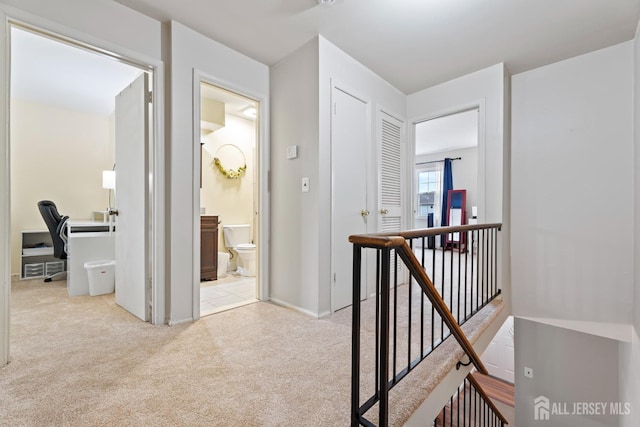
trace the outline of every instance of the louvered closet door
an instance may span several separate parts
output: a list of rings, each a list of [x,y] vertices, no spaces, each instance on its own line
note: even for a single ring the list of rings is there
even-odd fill
[[[380,110],[378,119],[379,163],[379,228],[380,232],[394,232],[402,230],[402,191],[401,168],[401,148],[404,138],[403,123],[399,120]],[[391,265],[392,271],[396,265],[392,257]],[[399,275],[399,282],[403,282],[403,275]]]
[[[387,232],[400,231],[402,226],[401,165],[401,146],[404,136],[403,127],[403,123],[397,119],[381,111],[378,122],[378,127],[380,150],[380,181],[379,185],[380,191],[379,203],[380,209],[380,219],[379,228],[381,232]]]

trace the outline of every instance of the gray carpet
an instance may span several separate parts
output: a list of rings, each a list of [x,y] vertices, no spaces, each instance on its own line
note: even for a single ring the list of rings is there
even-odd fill
[[[351,331],[348,309],[328,320],[311,319],[297,312],[268,303],[257,303],[204,318],[195,323],[171,327],[146,325],[114,304],[113,295],[94,297],[67,297],[65,282],[24,281],[12,283],[11,363],[0,371],[0,425],[15,426],[121,426],[136,425],[179,426],[349,426]],[[412,413],[411,407],[404,405],[395,412]],[[453,342],[449,351],[455,353]]]

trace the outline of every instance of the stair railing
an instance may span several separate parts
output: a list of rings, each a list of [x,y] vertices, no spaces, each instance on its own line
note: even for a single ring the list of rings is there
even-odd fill
[[[449,336],[453,335],[477,370],[483,373],[488,371],[459,326],[501,293],[497,285],[497,234],[502,224],[485,224],[449,227],[393,233],[349,236],[349,240],[353,245],[352,376],[351,426],[375,426],[365,415],[374,405],[378,405],[378,424],[387,427],[389,414],[389,391]],[[362,253],[364,249],[376,250],[375,331],[375,359],[374,390],[370,397],[361,404],[361,309]],[[436,251],[440,252],[442,277],[440,289],[436,287],[426,271],[436,269]],[[457,246],[450,253],[436,249],[433,244],[438,236],[441,242],[449,241],[453,233],[457,233]],[[406,307],[399,303],[403,267],[409,272],[408,294]],[[398,353],[405,344],[407,351],[406,363],[399,361]],[[433,265],[425,265],[427,251],[432,251]],[[430,329],[430,346],[425,338]],[[448,292],[450,306],[443,299]],[[422,263],[416,257],[416,251],[421,255]],[[418,286],[418,291],[413,287],[414,281]],[[402,318],[404,309],[408,313]]]
[[[433,423],[433,427],[502,427],[509,424],[508,421],[493,402],[471,373],[469,373],[461,385],[452,396],[435,419]]]

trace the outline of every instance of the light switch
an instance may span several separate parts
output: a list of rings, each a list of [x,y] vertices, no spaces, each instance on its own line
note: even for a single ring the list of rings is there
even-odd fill
[[[309,178],[307,177],[303,177],[302,180],[301,184],[301,188],[302,192],[309,192]]]
[[[293,146],[288,146],[286,152],[287,150],[287,159],[293,159],[297,158],[297,145],[291,145]]]

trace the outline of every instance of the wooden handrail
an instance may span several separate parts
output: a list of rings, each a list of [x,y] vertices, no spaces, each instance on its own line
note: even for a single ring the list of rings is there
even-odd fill
[[[349,242],[355,244],[365,247],[381,249],[384,248],[398,248],[405,242],[405,238],[397,234],[385,235],[372,234],[362,235],[355,235],[349,236]]]
[[[404,241],[403,245],[396,249],[398,255],[404,262],[407,267],[431,302],[433,306],[442,318],[447,326],[476,368],[481,373],[488,374],[488,371],[478,355],[455,319],[444,301],[438,292],[433,283],[424,270],[415,256],[408,244]]]
[[[483,399],[489,406],[492,410],[500,419],[504,424],[509,424],[507,419],[503,415],[495,405],[478,382],[470,372],[467,376],[467,378]]]
[[[488,375],[488,371],[463,332],[444,301],[438,292],[433,283],[424,270],[408,245],[405,238],[397,235],[390,236],[369,234],[370,235],[355,235],[349,236],[349,241],[354,244],[366,247],[379,248],[394,248],[426,295],[449,329],[478,371]]]
[[[375,233],[349,236],[349,242],[356,243],[350,239],[355,238],[359,240],[364,240],[387,237],[401,237],[405,239],[410,239],[424,237],[429,237],[442,235],[457,232],[491,229],[497,229],[501,231],[502,223],[491,223],[489,224],[476,224],[470,225],[448,226],[432,228],[408,230],[404,231],[398,231],[382,233]],[[363,244],[363,246],[372,247],[378,247],[380,246],[375,246]],[[375,243],[379,244],[380,240]]]

